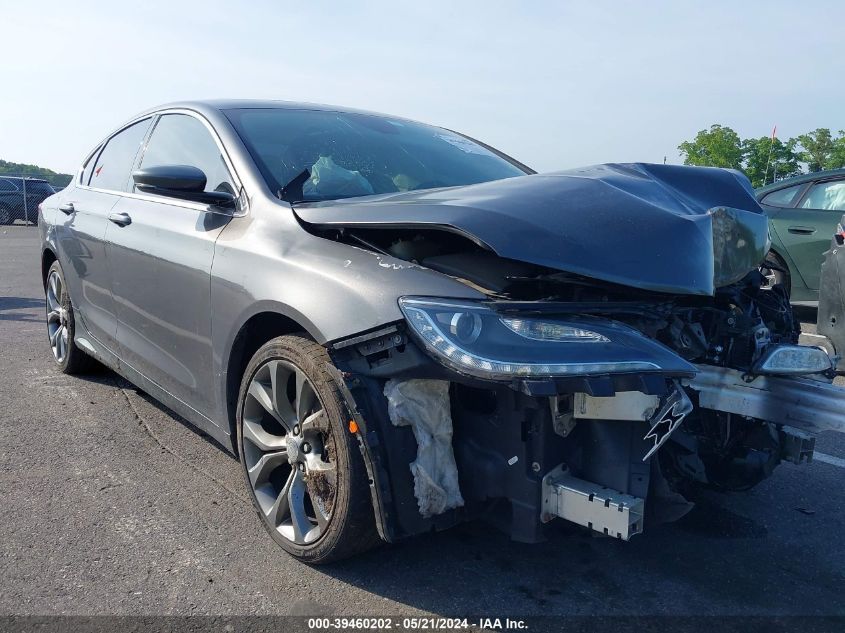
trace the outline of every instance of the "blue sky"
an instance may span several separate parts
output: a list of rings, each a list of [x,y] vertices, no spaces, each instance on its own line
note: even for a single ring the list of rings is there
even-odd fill
[[[272,98],[335,104],[389,113],[453,128],[489,143],[541,171],[616,161],[679,162],[677,145],[713,122],[732,126],[742,137],[768,135],[775,123],[781,139],[820,127],[845,128],[845,49],[842,38],[845,2],[493,2],[321,2],[316,0],[219,2],[79,2],[17,0],[2,7],[4,64],[0,111],[0,158],[42,165],[60,171],[75,171],[84,154],[115,126],[146,107],[181,99],[220,97]]]

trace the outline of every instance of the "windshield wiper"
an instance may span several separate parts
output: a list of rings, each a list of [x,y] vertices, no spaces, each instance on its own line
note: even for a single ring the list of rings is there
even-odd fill
[[[299,174],[280,189],[277,195],[282,200],[292,203],[303,201],[304,194],[303,189],[304,183],[310,178],[311,174],[310,170],[306,168]]]

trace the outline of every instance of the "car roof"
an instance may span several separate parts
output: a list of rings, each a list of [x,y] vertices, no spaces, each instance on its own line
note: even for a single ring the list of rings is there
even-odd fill
[[[324,104],[278,100],[238,99],[208,99],[168,103],[151,108],[137,115],[138,117],[169,109],[185,109],[197,111],[201,113],[211,111],[221,111],[250,108],[255,109],[274,109],[313,110],[378,116],[396,119],[404,119],[402,117],[358,109]]]
[[[755,190],[757,197],[779,189],[794,185],[805,183],[811,181],[838,177],[840,176],[845,177],[845,168],[841,169],[812,172],[784,179]]]
[[[8,180],[24,180],[32,182],[43,182],[50,184],[46,179],[34,177],[24,176],[8,175],[0,173],[0,178]]]
[[[121,128],[143,117],[152,116],[160,112],[167,110],[181,109],[194,111],[212,120],[218,117],[228,118],[224,115],[227,110],[244,109],[271,109],[308,110],[373,116],[411,123],[419,123],[418,121],[401,116],[354,108],[325,104],[279,100],[243,99],[206,99],[175,102],[168,103],[153,107],[137,114],[129,120],[125,121]],[[433,127],[441,127],[436,124],[425,123]]]

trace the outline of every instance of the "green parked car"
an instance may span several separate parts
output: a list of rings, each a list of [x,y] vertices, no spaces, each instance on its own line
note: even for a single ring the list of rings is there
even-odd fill
[[[757,190],[757,199],[770,217],[769,222],[772,244],[768,259],[778,266],[763,271],[771,278],[771,283],[785,283],[794,305],[818,305],[821,265],[834,233],[845,209],[845,169],[840,169],[806,174],[782,180]]]

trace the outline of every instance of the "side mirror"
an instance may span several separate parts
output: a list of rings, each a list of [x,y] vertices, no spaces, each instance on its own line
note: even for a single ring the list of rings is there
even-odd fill
[[[235,208],[236,196],[228,192],[210,192],[204,191],[207,182],[207,178],[203,171],[195,167],[186,165],[159,165],[137,170],[132,173],[132,178],[138,190],[150,194],[164,196],[212,205],[223,208]]]

